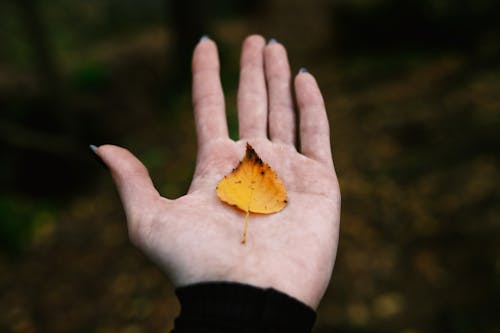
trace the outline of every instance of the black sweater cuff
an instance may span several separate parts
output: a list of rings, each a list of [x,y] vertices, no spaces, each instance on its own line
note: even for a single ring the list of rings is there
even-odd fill
[[[301,302],[283,293],[271,288],[265,289],[243,284],[228,282],[205,282],[181,287],[176,289],[176,294],[181,305],[181,311],[179,316],[175,321],[175,328],[171,333],[186,333],[197,332],[201,333],[258,332],[272,332],[305,333],[310,332],[317,316],[313,309]]]

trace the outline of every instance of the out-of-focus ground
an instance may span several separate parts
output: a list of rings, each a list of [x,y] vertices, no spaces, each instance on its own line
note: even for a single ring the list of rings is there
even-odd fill
[[[457,332],[500,332],[500,191],[499,148],[500,108],[500,41],[495,15],[499,7],[494,1],[425,2],[363,1],[330,3],[326,1],[246,1],[239,5],[219,0],[214,8],[188,8],[193,2],[144,1],[138,9],[132,1],[46,1],[0,2],[0,332],[50,332],[168,332],[179,309],[172,288],[162,272],[129,244],[124,215],[107,171],[92,159],[87,144],[115,143],[127,147],[145,162],[159,191],[170,199],[184,194],[195,164],[195,135],[190,104],[188,55],[200,35],[207,32],[219,45],[231,133],[237,133],[235,107],[240,43],[246,35],[257,32],[277,39],[288,47],[293,72],[304,65],[316,76],[324,95],[331,124],[335,164],[342,190],[341,242],[331,285],[319,309],[315,332],[361,333],[376,332],[426,333]]]

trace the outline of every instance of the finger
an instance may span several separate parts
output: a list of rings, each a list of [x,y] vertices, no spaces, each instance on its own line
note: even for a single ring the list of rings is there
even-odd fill
[[[126,149],[112,145],[104,145],[94,149],[96,153],[109,169],[111,173],[119,194],[127,216],[127,220],[131,223],[137,222],[145,212],[149,213],[148,209],[160,196],[153,184],[146,168],[137,158]]]
[[[291,76],[287,53],[284,46],[272,40],[266,47],[264,54],[265,72],[269,97],[269,134],[272,141],[293,145],[295,144],[295,134],[296,130],[294,109],[290,83]]]
[[[239,135],[241,139],[261,137],[266,137],[267,129],[267,99],[266,86],[264,74],[263,53],[265,42],[263,36],[253,35],[245,39],[243,44],[240,65],[240,78],[238,92],[238,108],[239,130]]]
[[[300,114],[300,130],[301,150],[302,154],[319,161],[328,166],[333,167],[333,163],[330,144],[330,133],[328,120],[324,103],[322,96],[316,81],[312,75],[308,73],[303,69],[295,78],[295,89],[298,106]]]
[[[219,74],[220,69],[217,48],[214,42],[205,37],[200,40],[194,51],[192,62],[192,71],[193,79],[192,86],[193,104],[198,141],[198,145],[201,150],[205,144],[217,139],[228,137],[228,132],[225,111],[224,97]]]

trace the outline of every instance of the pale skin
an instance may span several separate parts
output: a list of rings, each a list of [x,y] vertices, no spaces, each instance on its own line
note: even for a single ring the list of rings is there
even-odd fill
[[[226,119],[224,98],[219,75],[219,62],[216,44],[208,38],[202,39],[195,47],[192,63],[192,94],[198,146],[196,169],[188,193],[174,200],[162,197],[156,190],[144,165],[126,149],[111,145],[97,147],[96,153],[110,169],[124,207],[131,241],[148,255],[168,274],[175,286],[183,286],[199,282],[220,281],[232,281],[264,288],[273,288],[289,295],[316,309],[329,283],[334,263],[338,241],[340,212],[340,192],[331,154],[329,125],[322,96],[314,77],[305,71],[292,78],[285,48],[278,42],[267,43],[262,36],[253,35],[246,38],[242,47],[238,96],[239,141],[229,139]],[[280,212],[268,215],[250,214],[246,244],[240,243],[246,213],[220,201],[216,194],[216,184],[235,167],[244,155],[246,142],[251,144],[261,158],[275,170],[285,185],[288,195],[288,205]],[[296,126],[297,116],[301,146],[297,147]],[[292,89],[296,90],[296,104],[292,97]]]

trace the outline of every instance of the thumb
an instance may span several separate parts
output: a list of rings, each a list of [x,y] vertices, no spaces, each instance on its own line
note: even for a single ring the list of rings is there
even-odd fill
[[[103,145],[98,147],[90,146],[94,152],[104,163],[109,168],[118,191],[127,216],[127,220],[131,223],[139,222],[140,217],[145,213],[149,212],[152,205],[160,196],[153,184],[146,167],[131,153],[126,149],[112,145]]]

